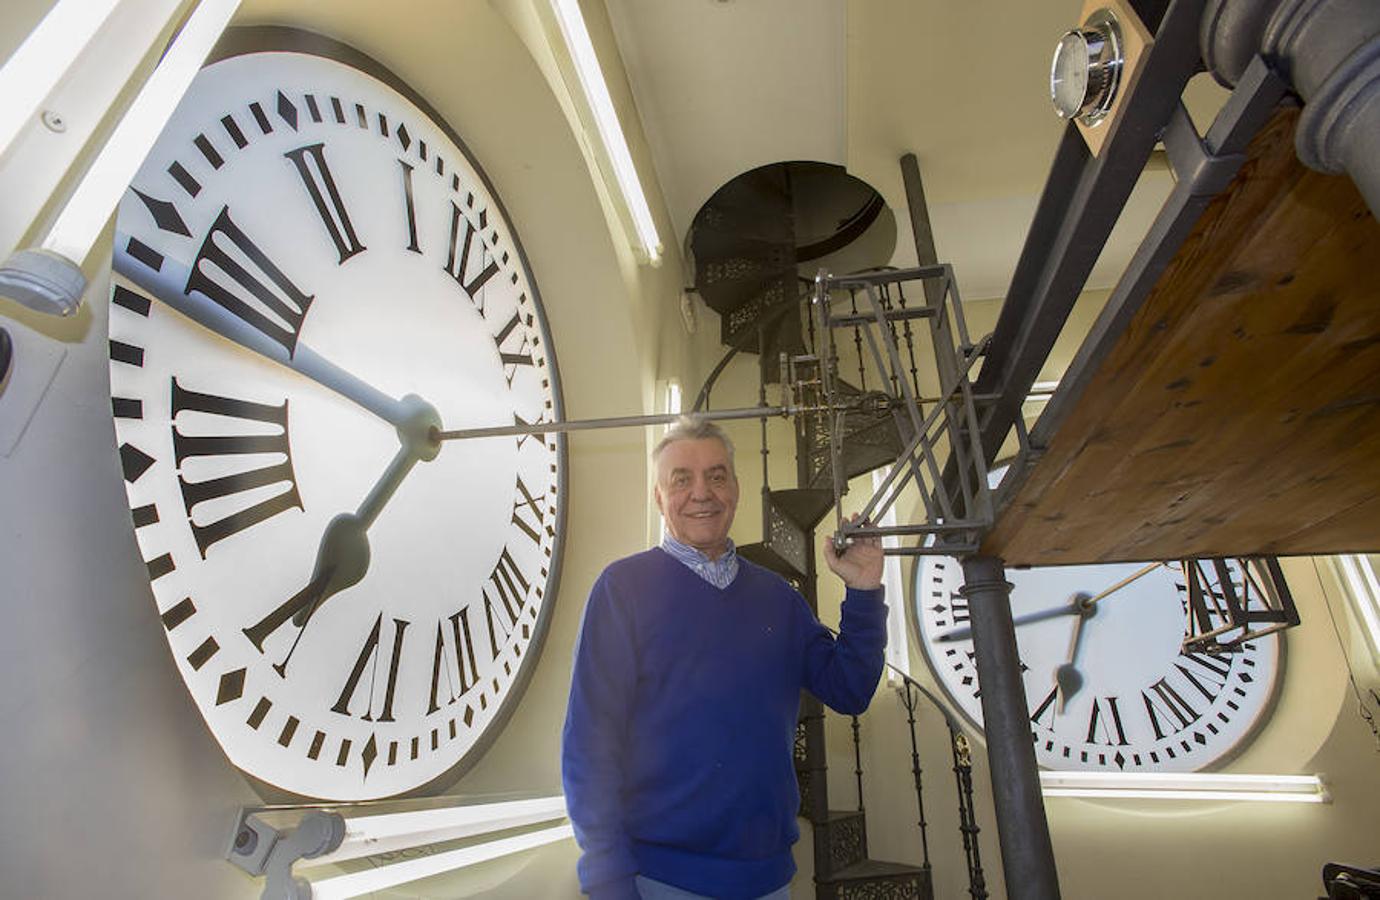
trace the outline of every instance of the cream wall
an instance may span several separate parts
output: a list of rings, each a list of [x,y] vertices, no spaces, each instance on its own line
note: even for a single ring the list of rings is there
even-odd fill
[[[257,800],[243,778],[226,763],[182,688],[164,640],[128,519],[109,419],[105,327],[108,272],[100,272],[77,322],[51,323],[0,301],[5,326],[67,351],[55,382],[16,453],[0,462],[0,508],[4,508],[0,598],[0,715],[8,739],[0,743],[0,897],[254,897],[260,887],[221,859],[235,807]],[[413,3],[409,15],[385,17],[367,0],[323,4],[246,0],[240,20],[311,26],[379,57],[439,108],[480,158],[519,228],[550,318],[570,417],[624,414],[653,407],[657,379],[680,379],[688,404],[720,354],[717,318],[701,306],[697,334],[685,335],[674,308],[685,274],[660,201],[653,202],[669,257],[660,268],[639,267],[622,246],[542,60],[534,58],[523,0]],[[1290,675],[1278,716],[1238,767],[1325,772],[1339,797],[1329,807],[1199,807],[1156,813],[1108,803],[1052,801],[1050,815],[1066,897],[1215,896],[1223,871],[1244,872],[1256,896],[1313,896],[1324,858],[1373,859],[1378,808],[1375,748],[1347,697],[1320,598],[1336,594],[1325,572],[1299,597],[1306,623],[1290,639]],[[459,793],[559,790],[558,742],[573,642],[588,587],[608,559],[643,547],[656,522],[646,495],[646,433],[632,430],[572,435],[568,525],[561,587],[546,645],[520,708],[490,751],[452,790]],[[914,860],[917,835],[905,720],[896,698],[884,687],[863,722],[865,786],[874,856]],[[575,897],[573,846],[568,843],[398,891],[395,896]],[[952,814],[954,790],[939,717],[928,709],[921,716],[931,846],[939,897],[960,895],[961,855]],[[742,543],[761,539],[756,423],[733,425],[745,491],[734,538]],[[851,741],[845,720],[833,716],[829,728],[831,793],[840,809],[853,803]],[[714,394],[716,407],[756,403],[755,357],[733,362]],[[1000,871],[985,768],[978,753],[978,807],[988,879],[1000,897]],[[9,53],[47,4],[9,3],[0,15],[0,48]],[[772,452],[772,484],[793,485],[795,463],[787,452]],[[806,825],[795,892],[809,897],[812,866]],[[602,55],[611,46],[600,4],[585,4]],[[820,616],[836,624],[838,593],[826,574]],[[975,333],[995,316],[995,304],[971,306]],[[789,426],[770,424],[773,451],[791,447]],[[651,171],[644,140],[634,132],[633,153],[644,173]],[[624,81],[611,86],[624,109],[632,103]]]
[[[0,301],[5,327],[67,352],[55,382],[15,454],[0,461],[3,522],[0,651],[0,712],[7,739],[1,743],[0,897],[257,897],[261,886],[221,859],[236,807],[258,800],[245,781],[224,759],[182,687],[166,645],[128,519],[110,421],[106,341],[108,268],[102,265],[77,322],[54,323]],[[323,4],[246,0],[236,22],[292,24],[324,32],[384,61],[432,103],[479,157],[518,228],[547,310],[570,418],[628,414],[647,408],[659,355],[680,346],[662,339],[663,309],[673,310],[681,275],[674,245],[659,270],[631,265],[610,229],[580,148],[546,78],[500,3],[409,3],[408,15],[380,16],[378,4],[361,0]],[[570,654],[587,590],[607,560],[644,547],[648,524],[644,433],[635,429],[571,435],[565,556],[559,593],[541,658],[520,707],[484,758],[452,789],[454,793],[559,792],[559,734],[568,686]],[[396,896],[576,897],[570,842],[438,883],[426,883]],[[11,49],[41,13],[6,6],[0,30]],[[109,259],[108,240],[93,258]],[[11,412],[0,395],[0,417]]]

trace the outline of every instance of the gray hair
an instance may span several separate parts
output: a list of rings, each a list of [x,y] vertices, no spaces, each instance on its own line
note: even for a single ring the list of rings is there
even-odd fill
[[[659,462],[659,458],[666,447],[675,442],[689,440],[716,439],[726,448],[731,468],[733,468],[734,448],[733,442],[722,428],[710,420],[694,415],[682,415],[669,429],[653,449],[651,458],[654,468]]]

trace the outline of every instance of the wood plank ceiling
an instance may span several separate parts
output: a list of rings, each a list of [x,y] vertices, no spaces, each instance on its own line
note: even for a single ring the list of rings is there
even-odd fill
[[[1003,510],[982,548],[1016,566],[1254,554],[1285,555],[1377,550],[1380,539],[1380,228],[1348,178],[1317,174],[1298,163],[1292,143],[1297,110],[1285,109],[1257,136],[1236,182],[1209,207],[1019,490]]]

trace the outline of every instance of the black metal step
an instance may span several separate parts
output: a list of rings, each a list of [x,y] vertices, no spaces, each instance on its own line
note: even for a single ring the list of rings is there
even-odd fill
[[[879,401],[874,412],[855,411],[845,418],[843,432],[840,439],[842,469],[845,480],[853,478],[895,461],[904,449],[909,425],[904,429],[888,408],[889,398],[879,392],[864,392],[841,378],[834,381],[838,394],[854,398],[867,393],[876,394]],[[808,454],[810,475],[807,486],[817,489],[832,488],[832,474],[829,430],[831,423],[828,417],[821,415],[806,415],[804,419],[804,443],[797,451]]]
[[[933,889],[931,873],[919,867],[885,861],[866,859],[838,871],[826,878],[816,877],[818,900],[877,900],[881,898],[900,900],[933,900]]]
[[[833,506],[832,491],[827,489],[796,488],[798,489],[772,490],[770,494],[771,502],[799,527],[807,531],[812,529],[820,522]]]
[[[778,555],[772,547],[764,543],[751,543],[737,546],[736,551],[739,556],[778,574],[790,581],[794,582],[800,578],[802,573],[798,572],[792,563]]]
[[[713,231],[736,234],[747,238],[788,243],[793,247],[795,236],[792,192],[787,170],[780,166],[764,166],[736,177],[715,192],[696,216],[692,226],[694,234]],[[696,249],[692,236],[692,249]]]
[[[826,821],[814,823],[816,875],[833,876],[867,860],[867,848],[865,814],[861,811],[843,811],[829,810]]]
[[[768,347],[765,355],[774,360],[781,351],[794,355],[804,352],[804,341],[801,325],[801,310],[796,279],[793,271],[757,281],[727,286],[725,290],[742,291],[742,296],[726,296],[724,308],[720,310],[721,342],[747,352],[760,353],[761,336],[765,331]]]

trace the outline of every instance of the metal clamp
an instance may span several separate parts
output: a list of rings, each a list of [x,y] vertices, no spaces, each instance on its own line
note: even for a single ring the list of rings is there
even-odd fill
[[[1188,188],[1190,196],[1212,196],[1225,189],[1235,176],[1246,159],[1245,154],[1214,155],[1198,133],[1181,100],[1174,110],[1162,136],[1170,165],[1177,181]]]
[[[282,831],[268,824],[254,814],[241,809],[231,846],[226,853],[226,859],[251,875],[266,877],[261,900],[310,900],[313,891],[307,880],[293,876],[292,869],[297,860],[319,857],[340,847],[346,832],[345,820],[339,813],[316,810],[307,813],[294,829]]]

